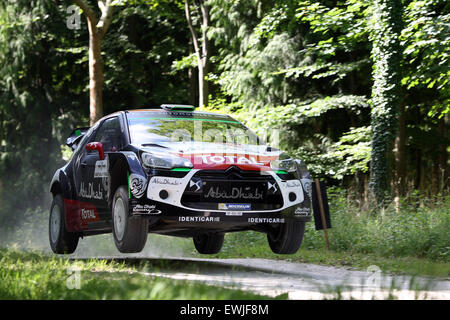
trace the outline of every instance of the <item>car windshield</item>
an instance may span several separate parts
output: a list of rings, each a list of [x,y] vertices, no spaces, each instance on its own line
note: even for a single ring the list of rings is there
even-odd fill
[[[130,134],[132,143],[141,145],[165,142],[201,142],[222,143],[245,144],[255,145],[259,143],[258,137],[241,123],[227,116],[218,115],[206,113],[166,112],[133,112],[128,114],[128,121]]]

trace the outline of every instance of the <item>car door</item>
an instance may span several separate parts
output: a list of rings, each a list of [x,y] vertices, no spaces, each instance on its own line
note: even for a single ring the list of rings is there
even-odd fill
[[[93,136],[86,140],[86,143],[82,148],[75,163],[74,174],[79,178],[77,185],[78,198],[80,202],[80,212],[82,227],[89,230],[108,228],[111,218],[111,214],[108,203],[110,195],[109,183],[110,183],[108,154],[122,149],[123,141],[118,117],[112,117],[103,121],[93,135]],[[102,142],[105,158],[104,160],[100,160],[98,151],[92,150],[86,150],[85,146],[90,142]]]

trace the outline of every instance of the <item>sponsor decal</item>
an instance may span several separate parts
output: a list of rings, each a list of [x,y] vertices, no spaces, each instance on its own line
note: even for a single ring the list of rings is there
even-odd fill
[[[101,185],[103,189],[104,195],[104,199],[109,199],[109,183],[110,179],[109,170],[109,166],[108,155],[105,155],[105,159],[96,161],[95,165],[94,178],[101,178]]]
[[[103,189],[105,192],[105,199],[109,199],[110,191],[109,183],[110,181],[109,173],[108,172],[108,176],[102,178],[102,183]]]
[[[92,199],[102,200],[103,198],[103,193],[101,189],[101,185],[99,184],[96,189],[94,186],[94,183],[88,183],[87,187],[82,181],[81,183],[79,195],[79,196],[83,198]]]
[[[258,188],[255,189],[254,192],[246,192],[243,187],[233,187],[230,194],[226,191],[220,191],[218,186],[215,188],[213,187],[209,189],[209,190],[204,196],[205,198],[224,199],[245,199],[256,200],[263,199],[263,192],[258,192]],[[247,189],[251,189],[249,188],[244,188]]]
[[[144,194],[146,188],[146,184],[147,182],[146,178],[140,175],[134,173],[129,176],[130,182],[130,189],[131,195],[132,193],[134,197],[139,198]]]
[[[88,223],[93,222],[99,221],[100,220],[96,209],[93,205],[88,204],[84,203],[86,204],[80,204],[84,206],[79,208],[79,213],[81,220],[81,225],[82,229],[87,229],[88,227]]]
[[[219,203],[218,205],[218,209],[221,210],[251,210],[251,204],[231,203]]]
[[[283,218],[248,218],[248,222],[253,223],[285,223],[285,219]]]
[[[124,155],[129,159],[133,161],[135,160],[139,160],[138,159],[134,152],[126,151],[122,151],[120,152]]]
[[[307,207],[297,207],[294,213],[294,215],[299,216],[309,216],[311,213],[311,209]]]
[[[88,229],[88,223],[98,221],[100,220],[98,214],[96,207],[92,203],[88,202],[83,202],[76,200],[64,199],[65,210],[66,214],[66,227],[69,232],[79,232]]]
[[[223,163],[232,164],[245,164],[264,165],[264,163],[260,162],[257,161],[255,157],[250,157],[248,158],[244,156],[223,155],[202,155],[201,157],[204,164],[225,164]]]
[[[312,199],[312,184],[310,179],[302,179],[301,181],[303,185],[304,190],[306,191],[310,199]]]
[[[242,216],[243,214],[243,212],[241,211],[229,211],[225,212],[225,215],[228,216]]]
[[[107,156],[106,156],[104,160],[100,160],[96,161],[95,165],[94,178],[105,178],[109,177],[109,164]]]
[[[202,216],[191,216],[185,217],[187,216],[180,216],[179,218],[178,216],[178,221],[183,222],[220,222],[220,217]]]
[[[150,183],[165,185],[177,185],[181,184],[181,183],[180,179],[167,177],[153,177],[150,181]]]
[[[132,206],[132,212],[135,214],[143,214],[156,215],[161,214],[161,211],[157,209],[155,205],[151,205],[145,204],[146,205],[139,204]]]
[[[131,159],[132,160],[137,160],[137,158],[135,154],[130,152],[131,153],[127,153],[125,154],[127,158]]]
[[[98,218],[96,214],[94,209],[89,209],[81,208],[81,218],[83,221],[88,220],[96,220]]]
[[[286,181],[286,187],[291,188],[296,188],[301,186],[301,184],[299,180],[290,180]]]

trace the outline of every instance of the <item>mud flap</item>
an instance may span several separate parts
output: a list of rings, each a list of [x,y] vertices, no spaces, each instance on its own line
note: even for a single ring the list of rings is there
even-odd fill
[[[312,202],[315,227],[316,230],[322,230],[323,226],[321,217],[320,208],[317,195],[316,183],[313,179],[312,184]],[[325,216],[326,225],[327,229],[331,228],[331,220],[330,216],[328,200],[326,191],[326,187],[325,182],[321,181],[319,182],[320,188],[321,193]]]

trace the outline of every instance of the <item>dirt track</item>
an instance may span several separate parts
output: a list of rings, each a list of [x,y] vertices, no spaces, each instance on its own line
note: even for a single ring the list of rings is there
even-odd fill
[[[359,271],[311,264],[287,262],[279,260],[257,259],[207,259],[185,258],[148,258],[133,256],[107,256],[94,258],[123,261],[129,264],[135,264],[145,262],[159,266],[153,271],[143,273],[150,276],[157,276],[183,280],[198,281],[225,287],[237,288],[271,296],[288,293],[289,299],[321,299],[325,298],[358,299],[387,299],[391,295],[397,299],[450,299],[450,281],[444,279],[418,278],[413,278],[409,276],[401,276],[385,275],[375,266],[365,271]]]

